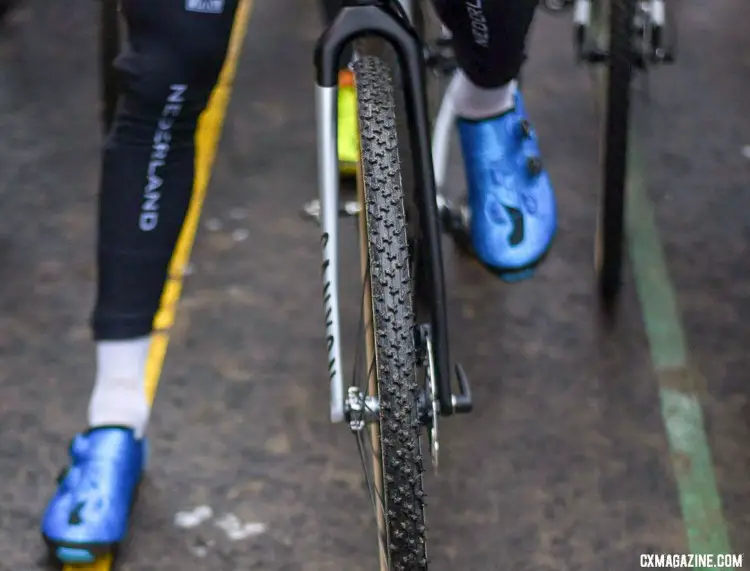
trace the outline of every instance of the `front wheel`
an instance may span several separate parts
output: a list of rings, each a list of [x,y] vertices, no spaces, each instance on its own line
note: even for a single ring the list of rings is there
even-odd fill
[[[595,251],[595,263],[598,276],[598,290],[605,310],[612,312],[621,288],[625,232],[625,199],[629,142],[631,81],[633,72],[633,34],[634,0],[609,0],[609,54],[606,73],[605,95],[606,100],[602,134],[603,160],[603,187],[598,216]]]
[[[357,180],[362,206],[360,220],[360,244],[363,263],[364,291],[363,299],[368,387],[368,396],[379,400],[379,413],[370,427],[373,498],[379,534],[381,571],[427,571],[425,543],[426,533],[422,475],[423,465],[421,452],[420,391],[416,370],[415,323],[404,195],[401,176],[393,84],[389,66],[378,56],[362,56],[354,65],[355,86],[357,91],[360,140],[360,161]]]

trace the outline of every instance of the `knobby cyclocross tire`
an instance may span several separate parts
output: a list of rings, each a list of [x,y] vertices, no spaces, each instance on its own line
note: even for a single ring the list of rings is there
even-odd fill
[[[390,68],[381,58],[363,55],[353,66],[357,94],[361,151],[359,181],[361,185],[364,218],[360,240],[367,256],[372,317],[370,326],[376,390],[380,405],[378,442],[373,442],[373,450],[380,450],[378,461],[381,476],[382,508],[379,532],[385,543],[381,551],[381,569],[392,571],[423,571],[427,569],[425,542],[426,533],[422,478],[423,468],[420,443],[421,429],[418,406],[420,388],[417,381],[412,284],[407,233],[405,200],[401,177],[394,91]]]
[[[616,302],[621,286],[624,251],[625,225],[625,199],[629,143],[631,82],[633,71],[633,38],[634,0],[609,0],[609,56],[607,62],[605,93],[606,98],[603,133],[603,193],[600,207],[597,231],[596,260],[600,297],[606,310],[611,310]]]
[[[420,252],[422,236],[418,223],[420,219],[417,203],[419,192],[415,185],[414,156],[411,146],[410,125],[406,118],[405,81],[395,50],[385,42],[376,38],[357,40],[356,45],[359,54],[377,57],[386,63],[393,74],[391,85],[395,88],[394,97],[398,119],[396,127],[399,148],[400,170],[407,215],[407,230],[413,253]],[[431,1],[419,0],[411,0],[411,25],[423,43],[435,40],[439,36],[442,26]],[[426,287],[421,266],[424,262],[423,256],[417,255],[411,260],[415,299],[415,312],[419,323],[430,323],[430,311],[425,302],[428,297],[421,292]],[[432,130],[447,84],[444,78],[435,76],[430,70],[426,70],[425,84],[428,106],[428,118]]]

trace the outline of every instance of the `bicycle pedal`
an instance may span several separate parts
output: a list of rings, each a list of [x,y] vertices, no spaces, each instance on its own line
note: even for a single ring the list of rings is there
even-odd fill
[[[301,213],[302,217],[320,223],[321,217],[320,199],[315,199],[308,202],[304,205]],[[338,214],[340,218],[354,217],[358,216],[361,210],[361,207],[358,201],[350,200],[340,201]]]

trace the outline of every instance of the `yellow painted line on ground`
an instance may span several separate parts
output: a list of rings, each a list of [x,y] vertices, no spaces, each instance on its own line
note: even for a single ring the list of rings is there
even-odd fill
[[[197,231],[200,217],[219,142],[236,72],[240,51],[243,44],[253,3],[252,0],[240,0],[227,56],[218,84],[212,95],[207,108],[201,117],[196,138],[197,149],[196,156],[194,191],[183,228],[170,264],[169,274],[161,300],[161,305],[154,322],[155,333],[151,345],[146,371],[146,390],[150,403],[154,400],[169,340],[169,332],[174,322],[177,307],[181,294],[183,277],[185,273]]]
[[[170,264],[168,277],[154,324],[155,333],[153,337],[146,369],[146,391],[149,401],[153,404],[169,340],[169,333],[173,324],[182,289],[182,281],[188,264],[213,166],[233,85],[240,53],[244,40],[254,0],[240,0],[233,27],[228,53],[217,86],[212,94],[207,108],[201,116],[196,137],[195,181],[192,198],[180,236]],[[91,565],[77,566],[64,566],[63,571],[110,571],[113,559],[108,555]]]

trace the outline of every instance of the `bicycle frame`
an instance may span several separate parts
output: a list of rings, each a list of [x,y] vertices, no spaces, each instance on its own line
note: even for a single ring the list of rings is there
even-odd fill
[[[450,415],[459,410],[451,388],[447,318],[437,188],[431,148],[425,84],[425,63],[421,40],[409,23],[396,13],[389,0],[346,0],[340,12],[318,41],[315,51],[317,140],[321,228],[323,289],[330,384],[330,416],[332,423],[345,420],[345,382],[341,366],[340,323],[338,269],[338,237],[339,181],[337,151],[338,79],[338,61],[345,46],[366,35],[380,37],[395,49],[400,67],[404,74],[404,92],[410,129],[410,142],[414,159],[415,189],[424,251],[420,253],[425,261],[427,290],[429,299],[425,300],[431,312],[431,334],[435,357],[435,376],[441,415]],[[435,143],[440,162],[441,183],[445,176],[452,105],[444,100],[445,111],[438,121]],[[400,0],[408,16],[412,14],[412,1]],[[462,372],[456,367],[460,382],[464,381]]]

